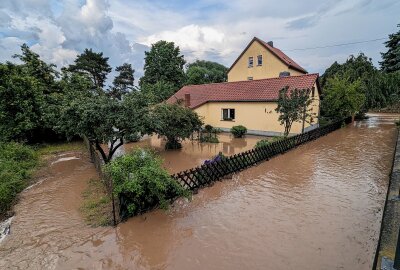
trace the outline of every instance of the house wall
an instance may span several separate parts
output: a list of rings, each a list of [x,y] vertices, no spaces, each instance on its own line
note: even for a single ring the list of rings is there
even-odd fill
[[[227,130],[236,125],[244,125],[252,134],[273,135],[281,135],[284,131],[284,126],[280,125],[278,120],[279,114],[274,110],[277,106],[277,102],[209,102],[195,109],[194,110],[202,117],[205,124],[209,124],[213,126]],[[315,84],[315,93],[314,98],[310,106],[310,110],[315,114],[312,124],[305,123],[305,127],[308,130],[318,126],[319,102],[319,97],[317,89]],[[221,110],[228,109],[235,109],[235,121],[228,121],[222,120]],[[301,133],[302,129],[302,123],[295,122],[292,126],[290,133]]]
[[[290,68],[285,64],[277,57],[268,50],[257,41],[254,41],[250,46],[231,69],[228,74],[228,82],[243,81],[248,80],[248,77],[253,77],[253,80],[279,77],[280,72],[285,71],[289,71],[291,75],[300,75],[304,74],[296,70]],[[257,66],[257,58],[258,54],[263,56],[263,62],[262,66]],[[248,65],[248,58],[252,56],[253,58],[253,67],[249,68]]]

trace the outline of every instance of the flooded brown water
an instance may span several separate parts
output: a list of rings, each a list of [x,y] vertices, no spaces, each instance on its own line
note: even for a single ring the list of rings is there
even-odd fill
[[[124,151],[127,152],[138,147],[150,147],[156,150],[164,160],[164,165],[170,173],[175,173],[198,166],[203,164],[205,160],[209,159],[215,156],[220,152],[227,156],[236,154],[253,148],[257,142],[262,139],[266,139],[267,137],[251,135],[247,135],[245,139],[241,138],[233,138],[233,136],[227,133],[222,133],[218,135],[220,143],[199,143],[198,141],[186,140],[182,143],[182,149],[170,151],[164,151],[165,142],[166,141],[156,136],[152,136],[136,143],[131,143],[124,145]]]
[[[59,157],[64,159],[52,165],[47,179],[23,193],[21,201],[16,207],[16,215],[12,221],[11,234],[0,245],[0,269],[275,269],[370,269],[376,247],[392,159],[396,132],[393,123],[394,116],[373,115],[371,118],[339,130],[278,157],[235,175],[233,179],[220,182],[209,188],[202,189],[190,202],[179,201],[167,212],[159,210],[131,219],[115,228],[90,228],[84,225],[78,209],[81,202],[80,194],[84,189],[88,178],[97,176],[92,165],[85,156],[75,154]],[[80,159],[69,159],[65,157],[74,157]]]

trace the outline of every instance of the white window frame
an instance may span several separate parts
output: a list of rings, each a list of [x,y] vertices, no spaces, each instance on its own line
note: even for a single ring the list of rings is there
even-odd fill
[[[248,58],[248,67],[251,68],[254,66],[254,59],[252,56]]]
[[[222,108],[221,111],[221,120],[224,121],[234,121],[236,117],[236,112],[235,108]],[[228,112],[228,118],[226,119],[224,119],[224,110],[227,110]],[[233,111],[234,118],[229,118],[230,115],[231,117],[231,111]]]

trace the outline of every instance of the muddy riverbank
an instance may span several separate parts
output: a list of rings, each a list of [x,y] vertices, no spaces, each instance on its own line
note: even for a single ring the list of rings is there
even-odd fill
[[[115,228],[91,228],[84,223],[79,211],[82,198],[81,194],[90,178],[96,177],[96,173],[86,154],[71,153],[51,166],[52,174],[40,184],[23,193],[20,203],[16,206],[11,233],[0,245],[0,269],[233,269],[371,269],[376,246],[395,142],[394,116],[377,114],[368,119],[339,130],[287,153],[237,174],[230,180],[219,182],[211,187],[200,190],[191,202],[179,201],[168,211],[159,210],[131,219]]]

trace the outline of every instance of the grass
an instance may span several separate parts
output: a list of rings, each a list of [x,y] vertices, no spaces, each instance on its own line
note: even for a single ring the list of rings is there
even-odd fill
[[[84,145],[82,141],[73,141],[71,142],[64,142],[48,144],[41,144],[37,146],[36,147],[38,155],[41,156],[56,154],[61,152],[74,151],[80,151],[84,149]]]
[[[0,143],[0,219],[9,216],[11,208],[15,203],[17,199],[17,195],[26,187],[29,185],[32,174],[38,163],[38,155],[31,147],[17,143],[11,142],[9,143]]]
[[[80,209],[84,217],[86,223],[92,227],[105,226],[112,225],[113,221],[112,216],[112,205],[110,196],[108,195],[102,182],[98,179],[90,179],[88,185],[86,189],[83,193],[83,203]]]

